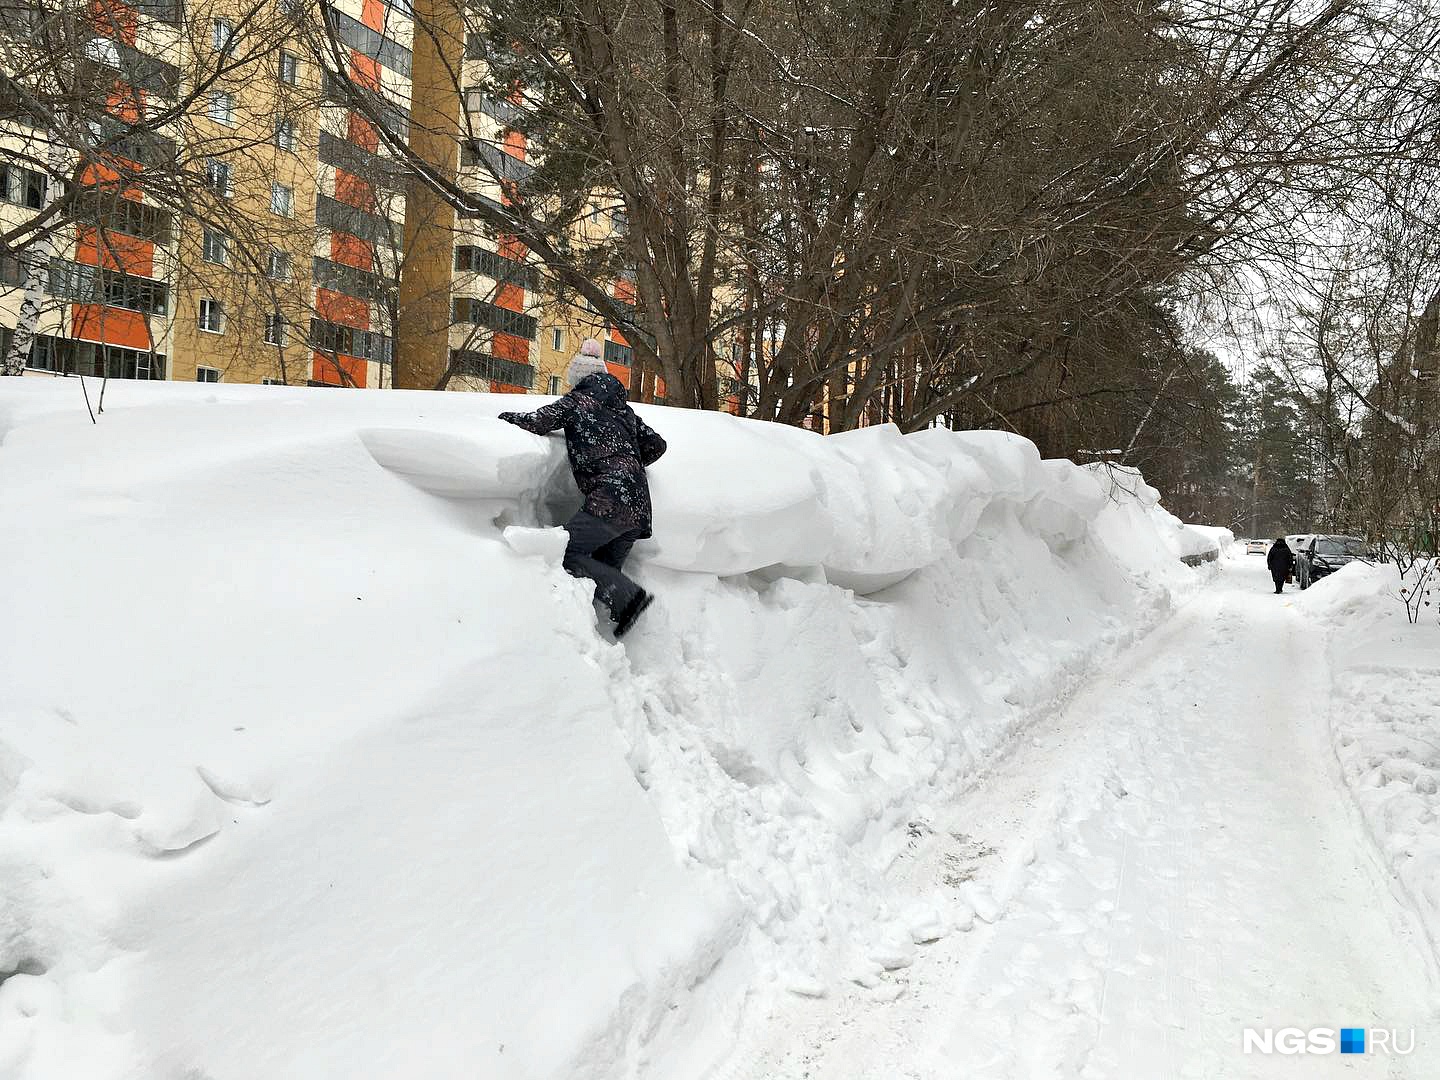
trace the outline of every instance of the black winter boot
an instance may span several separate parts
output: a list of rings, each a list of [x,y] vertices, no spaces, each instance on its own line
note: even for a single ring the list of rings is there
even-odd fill
[[[618,616],[614,630],[614,636],[618,639],[627,633],[641,614],[650,606],[654,599],[653,594],[641,590]]]

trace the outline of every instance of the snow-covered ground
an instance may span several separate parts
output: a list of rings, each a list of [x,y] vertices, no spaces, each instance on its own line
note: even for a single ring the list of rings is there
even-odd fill
[[[1346,793],[1346,778],[1374,787],[1377,779],[1355,776],[1356,738],[1346,733],[1358,721],[1372,730],[1372,754],[1396,727],[1376,715],[1395,716],[1377,694],[1360,706],[1348,693],[1331,701],[1327,643],[1352,629],[1338,615],[1350,603],[1383,621],[1380,599],[1357,565],[1312,588],[1275,597],[1262,559],[1225,561],[1219,582],[1190,600],[1160,629],[1088,684],[1063,712],[1031,732],[985,783],[934,821],[912,856],[911,878],[943,881],[959,873],[994,896],[994,922],[932,945],[924,960],[894,979],[890,1003],[880,1006],[855,996],[805,1007],[778,1001],[723,1074],[727,1079],[1262,1080],[1273,1076],[1435,1076],[1437,1027],[1432,910],[1419,917],[1368,840]],[[1295,1057],[1243,1052],[1244,1029],[1364,1027],[1415,1030],[1414,1054],[1384,1058],[1335,1055]],[[1382,655],[1406,670],[1397,683],[1435,675],[1434,635],[1419,635],[1414,656],[1394,650],[1395,641],[1376,641]],[[1428,816],[1419,836],[1379,826],[1390,847],[1432,856],[1440,827]],[[1440,714],[1435,696],[1408,698],[1410,735],[1434,740]],[[1403,808],[1410,822],[1425,816],[1409,805],[1359,792],[1373,820]],[[1409,800],[1414,789],[1402,763],[1388,759],[1378,767],[1406,778],[1388,798]],[[1434,862],[1400,866],[1435,891]],[[1390,755],[1407,763],[1411,775],[1421,761],[1413,746]],[[1341,645],[1341,683],[1355,675]],[[1330,752],[1333,722],[1341,757]]]
[[[1420,622],[1410,625],[1397,592],[1403,586],[1393,567],[1353,564],[1305,594],[1302,607],[1312,626],[1323,629],[1328,655],[1317,676],[1331,693],[1327,709],[1336,754],[1352,795],[1402,897],[1419,913],[1432,955],[1440,956],[1440,775],[1440,626],[1433,606],[1422,606]]]
[[[1399,1023],[1430,1008],[1429,955],[1363,839],[1330,745],[1325,643],[1344,613],[1323,607],[1329,581],[1302,598],[1269,596],[1260,559],[1189,569],[1178,560],[1228,538],[1179,526],[1137,476],[1041,461],[1029,443],[997,433],[865,431],[833,438],[715,415],[647,410],[672,449],[652,470],[657,536],[635,548],[635,573],[662,598],[622,647],[597,630],[587,586],[561,571],[559,521],[574,502],[561,446],[493,420],[514,398],[118,383],[92,426],[73,380],[22,380],[0,395],[0,606],[9,627],[0,670],[0,1077],[191,1080],[345,1077],[1109,1077],[1270,1075],[1234,1057],[1243,1023]]]

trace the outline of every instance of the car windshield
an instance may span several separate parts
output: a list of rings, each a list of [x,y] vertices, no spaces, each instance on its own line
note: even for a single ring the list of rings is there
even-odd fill
[[[1318,539],[1315,545],[1315,550],[1318,555],[1345,556],[1360,558],[1369,557],[1369,549],[1363,540],[1351,538],[1335,537]]]

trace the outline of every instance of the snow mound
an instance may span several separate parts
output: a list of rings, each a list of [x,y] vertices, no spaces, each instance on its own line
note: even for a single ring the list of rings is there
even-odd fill
[[[0,417],[0,599],[11,628],[0,670],[0,1076],[49,1078],[640,1077],[697,1076],[726,1049],[744,998],[772,985],[815,996],[849,981],[870,987],[929,940],[998,915],[988,898],[957,886],[913,895],[891,874],[929,818],[1108,656],[1151,624],[1195,578],[1179,561],[1178,525],[1139,476],[1041,460],[1033,445],[1008,434],[873,429],[832,437],[710,414],[644,408],[672,449],[651,471],[657,526],[630,566],[661,598],[622,648],[597,631],[589,586],[562,571],[563,518],[577,501],[561,444],[496,421],[513,397],[113,382],[92,425],[75,380],[5,380]]]
[[[1433,959],[1440,963],[1440,749],[1435,736],[1440,687],[1440,627],[1433,609],[1423,610],[1419,623],[1409,624],[1399,591],[1405,584],[1394,565],[1353,562],[1315,583],[1298,598],[1297,604],[1327,635],[1334,690],[1330,722],[1333,746],[1344,777],[1379,853],[1412,906]]]
[[[1316,617],[1353,627],[1354,617],[1374,619],[1390,612],[1391,607],[1400,612],[1398,593],[1401,584],[1395,566],[1387,564],[1371,564],[1355,561],[1320,579],[1298,596],[1297,603]]]

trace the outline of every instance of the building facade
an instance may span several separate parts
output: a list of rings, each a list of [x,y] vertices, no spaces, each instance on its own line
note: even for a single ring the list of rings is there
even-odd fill
[[[26,374],[79,374],[129,378],[370,388],[391,386],[402,351],[441,334],[441,384],[449,389],[542,394],[562,391],[564,370],[585,335],[602,337],[609,368],[630,386],[631,344],[585,305],[546,294],[540,270],[519,240],[408,193],[408,173],[383,133],[409,135],[411,112],[426,109],[424,131],[437,132],[434,95],[455,89],[454,69],[426,34],[416,46],[411,6],[375,0],[288,0],[272,13],[222,0],[204,8],[174,0],[93,0],[80,44],[105,92],[83,123],[120,130],[155,115],[166,118],[142,139],[110,140],[81,178],[90,207],[46,240],[0,262],[0,346],[21,340]],[[477,89],[486,62],[483,41],[471,34],[457,51],[463,84],[453,140],[437,151],[469,199],[504,206],[533,169],[516,99],[496,100]],[[0,116],[0,227],[12,228],[41,214],[74,185],[57,182],[78,158],[23,112]],[[13,46],[0,62],[16,68],[22,35],[64,12],[0,0],[0,26]],[[624,220],[598,209],[586,231],[609,236]],[[622,278],[607,286],[613,296],[633,304],[634,284]]]

